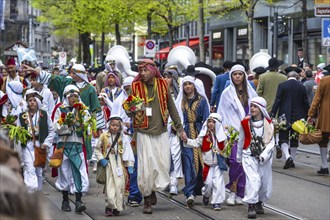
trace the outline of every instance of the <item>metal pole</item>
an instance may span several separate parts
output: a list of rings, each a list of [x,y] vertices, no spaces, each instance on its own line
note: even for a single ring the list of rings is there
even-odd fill
[[[212,66],[213,64],[213,50],[212,46],[213,42],[213,32],[211,31],[209,31],[209,65]]]
[[[278,12],[274,12],[274,57],[277,58],[278,54]]]
[[[186,46],[189,46],[189,30],[190,32],[189,28],[190,30],[189,26],[189,22],[188,21],[185,25],[186,39]]]

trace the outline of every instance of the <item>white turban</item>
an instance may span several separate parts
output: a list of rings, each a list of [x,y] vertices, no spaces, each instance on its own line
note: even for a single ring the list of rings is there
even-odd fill
[[[81,64],[74,64],[71,69],[71,71],[72,71],[76,74],[82,79],[86,82],[89,83],[89,82],[88,78],[86,74],[86,70],[84,66]]]
[[[43,70],[41,70],[39,75],[37,79],[37,82],[44,85],[48,85],[50,81],[51,77],[51,74]]]
[[[317,68],[321,68],[319,69],[324,70],[325,65],[326,67],[325,63],[321,63],[317,65]]]
[[[261,111],[263,115],[266,119],[270,120],[270,116],[268,115],[267,108],[266,110],[267,103],[265,99],[261,97],[255,97],[251,99],[250,103],[255,105],[258,106]]]
[[[74,94],[78,96],[79,102],[81,101],[79,93],[80,92],[78,88],[74,85],[69,85],[64,88],[63,96],[62,100],[64,100],[63,103],[64,106],[68,106],[69,105],[68,98],[71,94]]]
[[[213,120],[215,121],[215,135],[217,139],[217,142],[221,142],[227,139],[227,137],[225,134],[224,128],[222,124],[222,119],[220,115],[221,114],[215,113],[211,113],[208,118],[204,123],[200,132],[198,136],[200,137],[204,137],[207,133],[208,127],[207,129],[208,120],[212,119]]]
[[[129,76],[125,78],[123,82],[123,86],[122,84],[123,87],[132,85],[132,83],[134,79],[134,77],[130,76]]]

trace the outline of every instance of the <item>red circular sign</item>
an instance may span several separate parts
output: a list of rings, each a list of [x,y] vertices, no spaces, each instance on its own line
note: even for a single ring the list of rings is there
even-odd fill
[[[60,57],[64,58],[66,55],[64,52],[61,52],[60,55]]]
[[[150,50],[151,50],[155,47],[155,43],[152,41],[147,41],[146,44],[146,48]]]

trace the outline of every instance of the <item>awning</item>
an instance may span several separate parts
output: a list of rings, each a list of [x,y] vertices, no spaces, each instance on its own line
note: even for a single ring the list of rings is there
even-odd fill
[[[168,54],[170,51],[170,47],[165,47],[167,48],[164,48],[160,50],[156,53],[156,59],[164,60],[167,59]],[[189,42],[189,47],[193,47],[199,44],[199,39],[190,39]],[[173,49],[174,48],[178,46],[186,46],[186,41],[183,41],[179,43],[173,45]],[[204,37],[204,41],[206,44],[209,38],[208,37]]]

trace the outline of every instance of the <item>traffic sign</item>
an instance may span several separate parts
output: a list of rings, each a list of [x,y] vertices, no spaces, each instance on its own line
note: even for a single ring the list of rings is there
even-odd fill
[[[67,65],[67,56],[66,52],[63,52],[63,51],[59,53],[59,64],[62,65]]]
[[[156,44],[155,40],[146,40],[145,43],[144,51],[144,55],[145,57],[154,58],[156,53]]]
[[[325,46],[330,46],[330,18],[323,18],[322,21],[322,45]]]

